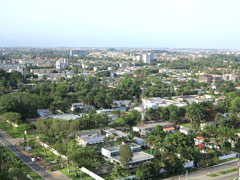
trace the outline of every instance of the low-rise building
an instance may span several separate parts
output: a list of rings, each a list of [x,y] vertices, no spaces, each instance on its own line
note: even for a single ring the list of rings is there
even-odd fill
[[[144,136],[148,134],[147,133],[151,132],[156,126],[162,126],[164,131],[168,133],[175,132],[175,127],[174,129],[173,123],[167,121],[164,121],[160,122],[152,122],[144,124],[144,126],[140,125],[133,127],[133,131],[138,132],[142,135]]]
[[[81,115],[77,115],[70,113],[66,113],[68,114],[58,114],[47,116],[55,119],[69,120],[67,121],[71,120],[75,120],[81,117]]]
[[[211,83],[213,82],[213,76],[208,74],[202,73],[204,74],[200,74],[199,79],[200,82]]]
[[[77,103],[73,103],[71,107],[71,111],[74,111],[78,109],[83,110],[87,110],[94,109],[94,106],[86,106],[81,102]]]
[[[162,98],[157,97],[154,97],[145,99],[141,100],[143,101],[144,108],[147,109],[151,108],[156,109],[158,107],[168,107],[170,105],[174,105],[179,107],[183,107],[187,105],[187,103],[175,100],[170,100]]]
[[[75,139],[79,145],[80,145],[84,147],[86,147],[88,145],[92,145],[97,144],[104,143],[104,138],[106,137],[104,133],[100,130],[94,130],[96,131],[92,131],[80,132],[76,133],[76,137]]]
[[[130,168],[135,167],[142,163],[147,161],[151,161],[154,157],[154,156],[149,154],[142,151],[141,150],[141,146],[138,145],[134,143],[129,143],[128,145],[130,146],[133,156],[131,161],[129,162],[129,166]],[[116,162],[120,164],[120,146],[115,146],[111,147],[105,148],[103,146],[102,150],[102,154],[105,158],[111,162]]]
[[[115,135],[119,137],[127,137],[128,135],[128,134],[123,132],[119,130],[117,130],[113,128],[109,128],[101,130],[105,133],[106,133],[107,138],[109,136],[114,136]]]
[[[129,107],[134,104],[130,101],[132,100],[116,100],[118,101],[113,101],[113,107]]]
[[[185,134],[188,135],[190,128],[184,126],[180,126],[180,131],[179,129],[180,132]]]
[[[37,109],[37,112],[40,117],[47,117],[52,114],[50,110],[48,109]]]

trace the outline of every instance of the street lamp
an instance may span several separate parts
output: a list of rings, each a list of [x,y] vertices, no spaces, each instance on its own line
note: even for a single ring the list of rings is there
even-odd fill
[[[24,132],[24,139],[27,143],[27,147],[28,146],[27,133],[26,129]]]

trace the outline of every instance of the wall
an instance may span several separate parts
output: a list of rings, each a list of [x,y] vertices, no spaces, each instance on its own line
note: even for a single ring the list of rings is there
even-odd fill
[[[115,179],[116,180],[120,180],[131,179],[135,179],[136,175],[131,175],[133,176],[123,177],[125,178]]]
[[[96,180],[105,180],[105,179],[92,172],[87,169],[83,167],[82,166],[81,171],[87,174]]]
[[[61,155],[62,159],[63,159],[67,160],[68,158],[66,156],[62,155],[59,153],[54,149],[50,147],[46,144],[40,141],[39,144],[44,147],[49,149],[49,151],[50,151],[56,155],[59,156]]]
[[[188,161],[190,162],[186,162],[184,165],[184,168],[189,168],[194,167],[194,161]]]
[[[232,154],[221,156],[218,158],[221,160],[229,159],[230,158],[237,157],[238,153],[234,152]]]

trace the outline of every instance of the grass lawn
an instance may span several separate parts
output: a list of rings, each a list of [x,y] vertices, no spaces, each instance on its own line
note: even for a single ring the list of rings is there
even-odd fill
[[[238,168],[234,168],[232,169],[231,169],[223,171],[217,172],[222,175],[223,175],[232,173],[238,171]]]
[[[1,129],[7,133],[9,135],[14,138],[23,138],[24,136],[23,131],[25,131],[21,128],[20,127],[22,125],[18,125],[20,126],[18,127],[13,127],[13,132],[8,123],[4,123],[0,125],[0,129]],[[27,134],[27,138],[31,138],[41,135],[39,134]]]
[[[37,156],[42,157],[48,164],[50,161],[54,161],[55,159],[58,160],[59,158],[59,157],[51,152],[47,149],[46,149],[40,145],[34,140],[30,140],[29,142],[28,140],[28,145],[32,147],[31,153],[32,153]]]
[[[185,127],[192,128],[192,124],[190,123],[183,123],[185,124],[180,124],[180,125]]]
[[[219,174],[209,174],[206,176],[213,177],[213,178],[219,176]]]
[[[235,157],[227,159],[223,160],[219,160],[221,161],[218,163],[222,163],[234,160],[239,159],[239,157]]]
[[[11,136],[11,137],[16,138],[22,138],[23,136],[23,132],[20,131],[20,128],[16,128],[16,127],[13,128],[13,132],[12,132],[10,127],[8,123],[5,123],[1,124],[0,128]]]
[[[231,169],[222,171],[212,174],[208,174],[207,176],[215,178],[213,177],[215,177],[223,175],[232,173],[238,171],[238,168],[233,168]]]
[[[68,174],[67,167],[65,167],[62,169],[60,171],[69,177],[73,180],[79,180],[80,178],[80,176],[76,177],[75,176],[75,171],[74,173],[75,168],[72,166],[70,166],[70,171]],[[93,178],[86,174],[82,172],[81,174],[82,180],[94,180]],[[78,170],[78,174],[80,175],[80,170]]]
[[[153,155],[152,151],[149,149],[142,149],[142,151],[148,154]]]

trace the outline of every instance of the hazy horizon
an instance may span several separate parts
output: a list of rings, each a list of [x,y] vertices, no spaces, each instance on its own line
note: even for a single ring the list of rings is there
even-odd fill
[[[132,48],[169,48],[216,49],[240,49],[240,35],[238,32],[240,28],[238,21],[240,17],[238,10],[240,6],[240,1],[236,0],[171,0],[167,1],[159,0],[133,0],[129,1],[125,0],[118,0],[114,1],[108,0],[90,0],[86,1],[76,0],[53,0],[49,1],[45,0],[40,1],[24,0],[20,1],[14,0],[2,0],[0,3],[0,47],[95,47],[103,48],[107,47]]]

